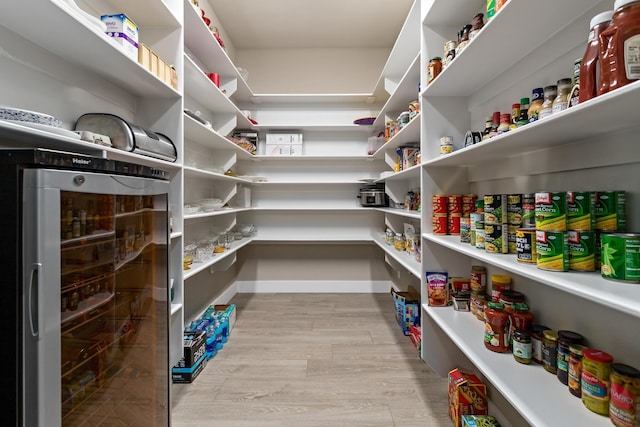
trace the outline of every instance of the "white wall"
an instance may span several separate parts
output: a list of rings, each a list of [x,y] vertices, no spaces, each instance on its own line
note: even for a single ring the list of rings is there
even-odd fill
[[[369,49],[292,49],[264,50],[258,49],[236,50],[235,64],[249,71],[248,83],[255,94],[311,94],[342,93],[371,93],[376,85],[391,50],[383,48],[373,48]]]

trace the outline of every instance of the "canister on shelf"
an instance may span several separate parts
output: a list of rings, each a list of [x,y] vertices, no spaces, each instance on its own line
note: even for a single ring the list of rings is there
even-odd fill
[[[487,253],[503,254],[508,253],[508,242],[507,225],[503,225],[485,224],[484,233],[485,241],[484,246]]]
[[[487,301],[486,296],[483,292],[478,292],[472,291],[470,297],[470,310],[479,320],[483,321],[485,320],[484,313]]]
[[[568,374],[570,356],[570,346],[573,345],[582,344],[583,340],[583,336],[575,332],[564,330],[558,331],[557,354],[557,377],[559,381],[565,385],[568,385],[569,372]]]
[[[595,228],[595,192],[573,192],[571,191],[567,193],[566,201],[567,203],[567,230],[591,230]]]
[[[496,302],[500,301],[502,291],[510,289],[511,285],[511,277],[506,275],[501,275],[495,274],[491,276],[491,301]]]
[[[500,293],[500,297],[499,302],[504,303],[504,312],[510,313],[514,311],[514,305],[517,303],[525,303],[525,297],[523,293],[514,290],[508,289],[503,289]]]
[[[522,228],[535,228],[535,193],[528,193],[522,195]]]
[[[574,231],[567,231],[568,239],[569,269],[575,271],[595,271],[595,231]]]
[[[568,249],[567,232],[563,231],[555,232],[536,230],[536,238],[537,266],[539,269],[553,271],[569,271],[568,254]]]
[[[472,291],[485,293],[486,288],[487,276],[487,272],[484,266],[475,265],[471,267],[470,280],[470,287]]]
[[[485,319],[485,330],[484,341],[485,347],[492,351],[502,353],[508,351],[508,333],[507,329],[508,323],[508,316],[506,312],[504,312],[504,305],[500,303],[491,301],[487,305],[484,311]]]
[[[574,344],[569,346],[570,353],[568,369],[568,387],[571,394],[579,398],[581,397],[581,379],[583,350],[587,347],[579,344]]]
[[[513,336],[513,355],[515,360],[520,363],[525,364],[530,364],[532,359],[532,353],[531,355],[532,348],[531,337],[528,331],[520,330],[516,330]]]
[[[516,233],[516,257],[519,262],[530,263],[535,264],[537,259],[536,246],[536,230],[533,228],[519,228]]]
[[[409,108],[410,120],[414,118],[420,111],[420,103],[418,98],[412,100],[409,104]]]
[[[443,69],[447,67],[455,57],[456,53],[456,48],[457,42],[452,40],[450,41],[445,42],[443,52],[443,59],[442,61]]]
[[[571,91],[572,85],[572,78],[564,78],[557,81],[557,94],[553,102],[552,106],[553,114],[556,114],[568,108],[569,95]]]
[[[542,358],[543,366],[546,371],[551,373],[555,375],[557,374],[557,347],[558,333],[553,330],[544,330],[543,333]]]
[[[609,415],[609,403],[610,397],[609,392],[611,365],[613,361],[613,357],[609,354],[600,350],[589,348],[583,349],[581,381],[582,401],[587,408],[596,413],[603,415]]]
[[[537,230],[558,231],[565,231],[567,228],[567,211],[566,192],[537,192],[535,196],[535,226]]]
[[[626,231],[626,195],[625,191],[599,191],[595,193],[594,207],[595,217],[595,227],[599,230],[605,230]]]
[[[640,371],[637,369],[628,365],[617,363],[611,365],[610,386],[610,395],[609,416],[613,424],[618,427],[623,427],[636,426],[640,425]]]
[[[432,196],[432,208],[433,214],[448,214],[448,196],[444,195],[437,194]]]
[[[601,253],[601,276],[607,279],[632,283],[640,283],[640,233],[600,233]]]
[[[484,195],[484,220],[485,224],[502,224],[507,222],[506,210],[507,211],[506,195],[496,194],[494,195]]]
[[[427,69],[427,82],[430,83],[441,73],[442,69],[442,62],[441,57],[432,57],[429,61]]]
[[[531,330],[532,350],[532,360],[539,364],[543,363],[542,355],[543,341],[543,332],[551,328],[542,325],[534,324]]]

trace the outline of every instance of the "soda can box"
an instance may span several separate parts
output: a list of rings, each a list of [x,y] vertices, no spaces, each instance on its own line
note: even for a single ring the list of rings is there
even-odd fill
[[[183,347],[184,367],[191,367],[196,364],[199,359],[206,353],[206,333],[202,330],[197,332],[185,332],[183,335]]]
[[[177,365],[172,368],[172,383],[192,383],[203,370],[207,363],[207,359],[204,353],[200,358],[200,359],[196,361],[195,365],[188,367],[184,366],[184,359],[182,359]]]
[[[135,61],[138,61],[138,51],[139,33],[138,26],[129,18],[124,14],[114,14],[112,15],[102,15],[101,20],[106,26],[106,34],[117,42],[118,45],[122,47],[124,53],[129,57]]]

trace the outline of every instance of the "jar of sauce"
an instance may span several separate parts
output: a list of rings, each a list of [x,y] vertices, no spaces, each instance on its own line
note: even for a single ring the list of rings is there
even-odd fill
[[[543,331],[551,329],[545,326],[535,324],[531,329],[532,353],[532,360],[539,364],[543,364],[542,357],[543,335]]]
[[[609,415],[609,391],[611,368],[613,357],[609,354],[600,350],[589,348],[583,349],[581,381],[582,401],[585,406],[592,411],[601,415]]]
[[[597,82],[600,68],[599,57],[599,36],[609,25],[614,11],[605,11],[593,17],[590,22],[590,29],[586,48],[580,64],[579,75],[580,85],[579,104],[597,96],[599,88],[602,84],[601,89],[602,94],[608,90],[608,78],[603,78],[601,83]]]
[[[568,385],[568,370],[570,358],[570,345],[581,344],[583,341],[583,336],[575,332],[564,330],[558,331],[557,356],[557,377],[559,381],[565,385]]]
[[[441,73],[442,69],[442,62],[441,57],[434,57],[429,60],[427,70],[428,68],[427,77],[427,82],[430,83]]]
[[[529,332],[533,329],[534,315],[529,309],[529,306],[525,303],[515,303],[513,307],[513,311],[509,314],[510,324],[509,333],[512,338],[516,330],[519,330]]]
[[[551,373],[555,375],[557,372],[557,348],[558,332],[551,330],[545,330],[543,333],[542,358],[543,366],[546,371]]]
[[[551,85],[544,88],[544,100],[540,108],[538,118],[540,120],[553,114],[553,102],[557,96],[557,85]]]
[[[525,296],[520,292],[514,290],[506,289],[501,292],[499,302],[503,303],[505,307],[504,310],[508,313],[512,313],[514,310],[514,304],[521,303],[525,303]],[[528,311],[528,305],[526,309]]]
[[[486,289],[486,283],[487,275],[486,268],[483,266],[474,265],[471,269],[470,278],[470,287],[472,291],[485,293]]]
[[[569,346],[570,354],[568,369],[568,387],[571,394],[579,398],[581,397],[581,379],[582,365],[583,351],[586,347],[579,344],[574,344]]]
[[[525,364],[530,364],[532,359],[532,351],[531,338],[529,332],[521,330],[516,330],[513,336],[513,355],[515,360],[520,363]]]
[[[569,97],[572,87],[572,78],[564,78],[557,81],[557,95],[553,102],[552,106],[552,110],[553,114],[560,112],[568,108]]]
[[[508,342],[508,334],[507,330],[508,322],[508,314],[504,310],[504,305],[501,303],[490,301],[484,311],[485,319],[485,332],[484,341],[485,347],[492,351],[501,353],[509,351]]]
[[[608,91],[622,87],[640,78],[640,58],[638,58],[638,51],[640,47],[640,0],[616,0],[614,4],[614,13],[608,27],[601,32],[599,38],[599,58],[601,65],[601,76],[600,80],[608,78]],[[605,93],[599,90],[598,94]],[[607,77],[607,67],[609,75]]]
[[[529,123],[539,120],[539,113],[541,108],[544,101],[544,88],[536,88],[532,90],[531,102],[527,111]]]
[[[492,283],[491,296],[491,300],[494,302],[500,302],[500,299],[502,291],[510,289],[511,285],[511,277],[506,275],[492,275],[491,278]]]
[[[615,363],[611,365],[610,386],[610,397],[609,416],[613,424],[619,427],[638,426],[640,423],[640,370],[624,364]]]
[[[485,321],[484,312],[487,303],[487,299],[484,293],[472,291],[470,297],[470,310],[480,321]]]
[[[499,134],[505,133],[509,131],[509,129],[511,121],[511,115],[507,113],[505,114],[501,114],[500,119],[500,124],[497,130]]]

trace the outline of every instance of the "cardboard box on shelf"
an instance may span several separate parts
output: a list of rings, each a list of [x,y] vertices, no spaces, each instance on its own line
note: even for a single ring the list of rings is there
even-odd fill
[[[448,387],[449,415],[451,419],[456,427],[462,427],[462,415],[488,415],[488,406],[486,390],[486,386],[476,375],[467,372],[463,372],[458,369],[454,369],[448,373]]]
[[[180,360],[177,365],[172,368],[172,383],[192,383],[202,371],[207,364],[207,359],[205,354],[201,354],[203,355],[198,359],[194,365],[187,367],[184,362],[184,358]]]
[[[303,135],[300,133],[266,133],[266,145],[280,145],[303,144]]]
[[[138,43],[139,31],[137,25],[129,18],[124,14],[114,14],[110,15],[102,15],[101,20],[106,24],[106,34],[115,40],[123,48],[123,52],[132,59],[136,61],[138,60]]]

